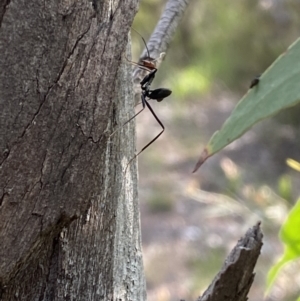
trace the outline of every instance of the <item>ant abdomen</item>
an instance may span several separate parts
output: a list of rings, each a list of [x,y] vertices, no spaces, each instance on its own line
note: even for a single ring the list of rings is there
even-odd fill
[[[151,90],[147,96],[151,99],[157,100],[159,102],[163,100],[165,98],[169,96],[172,92],[171,90],[164,88],[157,88],[159,89]]]

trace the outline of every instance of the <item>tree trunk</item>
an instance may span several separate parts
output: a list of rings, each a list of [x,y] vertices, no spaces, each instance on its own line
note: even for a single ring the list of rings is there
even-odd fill
[[[137,8],[137,0],[115,1],[110,0],[76,1],[6,1],[0,0],[0,157],[0,300],[145,300],[145,285],[143,274],[137,196],[136,165],[132,164],[125,177],[123,171],[135,148],[133,136],[135,131],[130,124],[110,138],[111,127],[124,122],[132,113],[133,99],[131,76],[131,66],[123,62],[123,55],[127,40],[127,35]]]

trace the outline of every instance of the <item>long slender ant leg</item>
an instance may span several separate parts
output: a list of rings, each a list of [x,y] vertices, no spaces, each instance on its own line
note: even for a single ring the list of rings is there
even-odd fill
[[[153,69],[155,70],[150,71],[150,73],[146,75],[144,79],[140,82],[143,91],[149,91],[149,87],[153,80],[155,76],[157,69]],[[117,128],[109,137],[110,137],[117,131],[122,128],[129,122],[142,112],[145,108],[145,102],[147,105],[147,102],[143,94],[146,92],[142,92],[142,102],[143,108],[137,113],[128,120],[120,127]]]
[[[149,146],[161,136],[165,129],[164,125],[163,124],[157,116],[150,105],[146,99],[144,99],[146,105],[151,112],[154,117],[158,123],[159,123],[162,128],[162,131],[153,139],[145,146],[141,149],[141,151],[135,156],[137,156],[141,153]]]
[[[132,120],[138,115],[145,109],[145,103],[142,101],[143,108],[128,120],[120,127],[118,127],[114,132],[113,130],[113,134],[112,132],[109,137],[113,136],[117,131],[121,129]]]
[[[156,120],[160,125],[162,127],[162,131],[156,136],[146,145],[129,161],[127,165],[125,170],[125,174],[126,174],[128,166],[132,163],[132,161],[136,159],[142,152],[154,142],[161,136],[165,129],[164,125],[163,124],[157,116],[150,105],[146,99],[145,95],[143,94],[141,95],[143,106],[144,108],[145,104],[150,111]]]

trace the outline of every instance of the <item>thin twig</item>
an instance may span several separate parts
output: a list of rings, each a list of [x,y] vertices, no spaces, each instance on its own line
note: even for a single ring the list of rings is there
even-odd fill
[[[190,0],[169,0],[166,5],[165,9],[147,44],[147,47],[149,51],[151,58],[156,59],[160,57],[161,53],[166,53],[170,44],[170,43],[173,38],[178,25],[183,16],[185,10]],[[133,77],[136,94],[140,94],[140,81],[146,76],[147,72],[138,67],[136,67],[133,72]],[[142,53],[140,57],[140,61],[147,59],[149,55],[147,49],[145,48]],[[158,68],[160,63],[163,59],[164,55],[161,57],[161,61],[158,61],[156,68]]]

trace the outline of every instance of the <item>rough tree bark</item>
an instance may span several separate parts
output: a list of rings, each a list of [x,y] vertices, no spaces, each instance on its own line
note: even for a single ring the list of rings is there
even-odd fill
[[[0,0],[0,201],[0,300],[140,300],[146,300],[142,262],[137,187],[136,165],[132,163],[125,176],[124,170],[135,149],[134,128],[129,124],[110,138],[111,129],[131,117],[134,101],[131,78],[131,66],[122,60],[127,40],[127,35],[137,8],[137,0],[118,1],[108,0],[90,2],[82,0],[18,1]],[[238,282],[240,278],[229,275],[236,263],[237,271],[241,272],[240,262],[245,263],[252,249],[258,257],[261,237],[258,225],[238,247],[237,252],[232,253],[233,262],[228,259],[229,268],[223,270],[200,300],[224,300],[219,296],[228,296],[230,288],[224,287],[229,277]],[[166,50],[174,30],[189,0],[169,0],[165,14],[149,42],[149,49],[152,57]],[[255,259],[249,261],[249,278],[245,278],[240,290],[231,292],[243,295],[238,300],[245,300],[253,278],[252,271]],[[130,56],[129,46],[126,55]]]
[[[0,168],[0,300],[145,300],[145,284],[143,276],[136,183],[136,165],[132,165],[125,178],[122,171],[134,149],[134,130],[129,126],[124,129],[122,136],[117,133],[109,139],[110,128],[119,120],[128,118],[133,106],[133,98],[131,88],[131,67],[126,64],[122,65],[122,58],[127,42],[127,35],[137,8],[137,0],[116,1],[110,0],[89,2],[84,0],[16,1],[0,0],[0,11]]]

